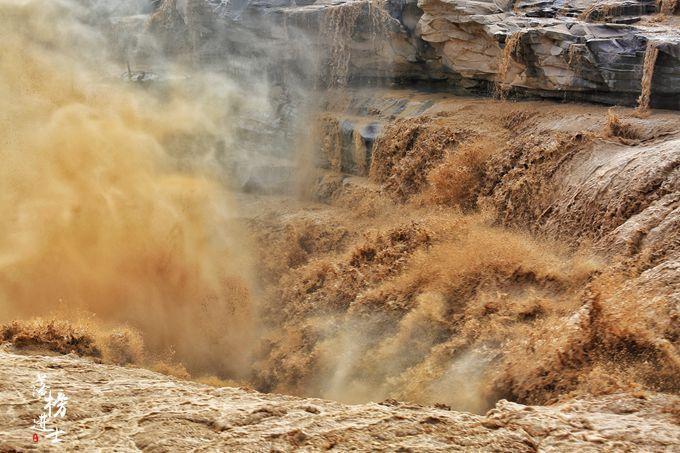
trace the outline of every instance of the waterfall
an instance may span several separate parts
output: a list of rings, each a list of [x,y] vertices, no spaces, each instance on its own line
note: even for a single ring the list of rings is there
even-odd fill
[[[330,87],[340,87],[346,85],[349,77],[349,68],[350,64],[352,35],[354,31],[357,20],[364,6],[365,2],[353,2],[345,4],[330,6],[324,15],[322,21],[322,27],[325,39],[329,47],[328,70],[326,84]]]
[[[390,22],[392,18],[387,10],[386,0],[369,0],[368,5],[368,12],[370,23],[371,44],[374,52],[378,55],[380,54],[382,47],[385,43],[389,44]]]
[[[322,116],[317,126],[318,130],[316,134],[319,144],[321,160],[320,164],[322,168],[325,168],[340,172],[341,170],[341,139],[339,122],[337,118],[330,114],[327,114]]]
[[[350,76],[350,63],[352,56],[351,48],[359,19],[365,17],[367,24],[368,41],[370,42],[370,51],[375,55],[376,59],[390,55],[389,46],[390,23],[393,19],[388,13],[385,0],[359,0],[337,5],[327,7],[321,24],[324,40],[328,47],[328,70],[325,76],[326,87],[341,87],[346,85]],[[387,68],[379,67],[376,63],[376,74],[382,77],[387,75]]]
[[[506,83],[505,80],[507,77],[512,58],[512,54],[517,50],[524,32],[518,31],[510,35],[502,49],[498,69],[498,73],[495,85],[495,95],[502,100],[506,98],[507,94],[511,87],[511,83]]]
[[[651,96],[652,82],[655,64],[658,56],[659,51],[655,42],[649,41],[645,53],[643,67],[643,73],[641,83],[641,94],[638,100],[638,104],[637,111],[642,113],[648,111],[650,106]]]
[[[659,12],[663,15],[673,15],[677,8],[678,4],[678,0],[658,0],[657,5]]]

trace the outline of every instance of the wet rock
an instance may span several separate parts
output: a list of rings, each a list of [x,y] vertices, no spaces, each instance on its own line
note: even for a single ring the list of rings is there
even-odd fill
[[[373,145],[379,133],[381,127],[379,123],[371,120],[371,118],[355,117],[349,119],[341,115],[327,114],[320,120],[319,129],[320,152],[318,165],[323,168],[356,175],[366,175],[370,166]]]
[[[354,122],[347,120],[342,120],[340,124],[341,147],[342,169],[343,172],[357,175],[366,175],[370,164],[372,149],[373,145],[379,133],[380,129],[379,123],[373,122],[366,125],[362,125],[362,121]]]
[[[375,122],[371,122],[359,130],[360,137],[362,142],[366,149],[367,153],[367,166],[370,166],[371,159],[373,146],[382,129],[380,123]]]

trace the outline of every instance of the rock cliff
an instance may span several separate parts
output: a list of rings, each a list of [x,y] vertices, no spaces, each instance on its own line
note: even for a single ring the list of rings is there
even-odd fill
[[[507,89],[549,97],[580,99],[605,103],[633,105],[643,89],[651,90],[652,106],[674,109],[680,108],[680,33],[669,23],[649,21],[646,16],[655,11],[655,3],[648,1],[625,1],[603,2],[569,1],[565,2],[432,0],[423,0],[418,3],[424,12],[419,23],[420,37],[435,47],[445,65],[466,78],[481,83],[485,81],[498,84]],[[651,87],[642,87],[647,50],[659,49],[655,62],[648,62]]]
[[[166,0],[157,11],[155,22],[164,24],[158,36],[171,36],[175,47],[178,34],[207,60],[220,60],[214,50],[227,48],[250,55],[267,55],[266,65],[272,74],[281,77],[281,68],[288,68],[288,78],[307,83],[319,77],[327,87],[350,83],[393,82],[408,84],[423,82],[447,90],[501,95],[534,96],[634,106],[639,99],[655,108],[680,109],[680,18],[672,15],[678,8],[670,1],[657,4],[652,0],[612,0],[596,2],[581,0],[554,1],[506,0],[353,0],[349,1],[237,0]]]

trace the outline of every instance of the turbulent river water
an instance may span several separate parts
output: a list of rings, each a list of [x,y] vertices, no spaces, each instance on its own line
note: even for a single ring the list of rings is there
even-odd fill
[[[444,403],[459,409],[482,413],[502,398],[538,405],[568,397],[643,389],[678,393],[678,161],[678,115],[663,112],[650,118],[604,107],[454,97],[445,93],[343,86],[348,64],[342,41],[330,49],[336,64],[330,90],[296,81],[282,87],[256,76],[260,60],[228,70],[190,58],[204,30],[194,23],[195,39],[180,59],[167,56],[169,45],[155,34],[175,15],[152,15],[143,31],[110,33],[112,11],[99,2],[10,0],[0,3],[0,96],[6,104],[0,115],[1,149],[0,321],[3,341],[95,356],[107,362],[135,364],[218,384],[235,382],[262,390],[360,403],[393,398],[421,403]],[[328,39],[347,40],[347,17],[335,14],[329,20],[337,30]],[[136,68],[162,63],[162,75]],[[121,2],[135,12],[136,2]],[[262,182],[277,180],[264,191]]]

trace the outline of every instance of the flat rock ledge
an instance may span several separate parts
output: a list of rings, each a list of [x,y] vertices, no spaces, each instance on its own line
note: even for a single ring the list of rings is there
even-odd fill
[[[262,393],[238,388],[217,388],[173,378],[143,369],[103,365],[74,355],[50,356],[20,354],[7,346],[1,346],[0,354],[0,451],[50,450],[51,445],[45,438],[33,443],[33,422],[43,411],[43,402],[32,394],[38,372],[46,375],[46,381],[54,391],[62,390],[69,398],[67,416],[58,424],[65,432],[60,450],[131,451],[318,451],[322,450],[469,451],[677,451],[680,446],[680,431],[678,412],[680,397],[662,394],[619,394],[569,401],[555,406],[526,406],[502,400],[484,416],[452,411],[444,407],[428,407],[395,402],[349,405],[328,401]]]

